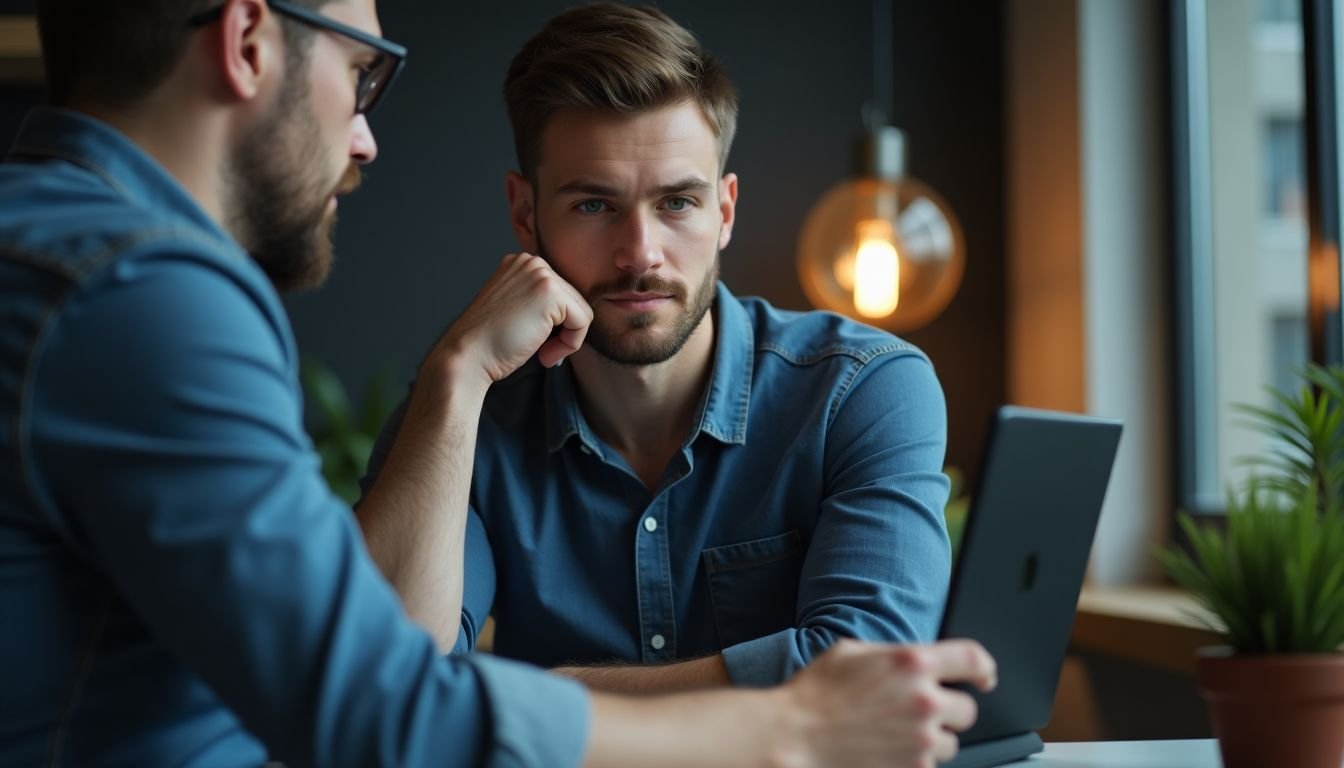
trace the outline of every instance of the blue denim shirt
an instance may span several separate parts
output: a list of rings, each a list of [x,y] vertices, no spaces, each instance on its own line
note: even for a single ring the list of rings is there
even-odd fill
[[[569,366],[546,370],[533,362],[490,390],[480,425],[470,504],[484,526],[469,527],[464,624],[476,625],[494,608],[496,653],[546,666],[608,662],[660,663],[721,652],[734,684],[763,685],[783,681],[841,637],[903,642],[933,640],[948,586],[950,553],[943,512],[950,486],[942,470],[946,441],[946,405],[932,366],[919,350],[896,337],[829,313],[779,311],[760,299],[737,299],[720,283],[713,309],[717,335],[712,375],[692,430],[651,493],[619,454],[595,435],[582,413]],[[395,414],[370,464],[375,475],[401,417]]]
[[[76,113],[42,109],[30,114],[0,175],[0,607],[12,624],[0,637],[0,765],[256,766],[270,756],[294,766],[446,765],[576,765],[586,742],[588,699],[577,685],[501,660],[441,657],[429,636],[406,619],[396,596],[371,562],[348,508],[328,491],[302,425],[294,343],[281,304],[263,273],[155,162],[110,127]]]

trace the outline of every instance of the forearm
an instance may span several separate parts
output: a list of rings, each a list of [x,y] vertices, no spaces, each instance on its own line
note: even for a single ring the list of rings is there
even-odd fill
[[[456,322],[436,341],[422,364],[395,443],[357,513],[373,558],[401,596],[409,615],[431,631],[444,652],[451,651],[460,628],[467,515],[477,431],[486,392],[535,356],[542,365],[553,366],[580,347],[592,318],[591,309],[577,292],[537,256],[511,253]]]
[[[408,615],[431,633],[442,651],[448,652],[455,644],[461,621],[465,527],[477,429],[486,387],[467,383],[454,387],[451,376],[428,376],[423,368],[400,430],[376,481],[356,513],[372,558],[400,596]]]
[[[712,691],[646,698],[625,697],[599,693],[592,696],[592,717],[587,755],[584,764],[587,768],[601,768],[639,765],[648,768],[682,768],[693,765],[699,768],[753,768],[757,766],[807,765],[794,742],[800,742],[797,712],[787,703],[785,689],[741,691]]]
[[[727,687],[730,682],[722,657],[716,655],[688,661],[663,665],[623,665],[580,667],[561,667],[552,671],[579,681],[592,690],[613,693],[636,694],[654,694]]]
[[[944,689],[944,683],[971,682],[983,690],[992,690],[996,677],[994,661],[974,641],[952,640],[929,646],[888,646],[843,641],[784,685],[769,689],[711,691],[660,697],[623,697],[593,693],[585,765],[594,768],[628,765],[711,768],[726,766],[810,768],[826,766],[853,768],[922,768],[950,760],[958,750],[954,733],[967,729],[975,721],[976,703],[966,692]]]

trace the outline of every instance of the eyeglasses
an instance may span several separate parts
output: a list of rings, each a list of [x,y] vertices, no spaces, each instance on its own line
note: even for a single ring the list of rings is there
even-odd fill
[[[268,7],[278,13],[315,28],[340,35],[372,48],[378,53],[377,59],[360,69],[356,87],[355,113],[367,115],[376,105],[403,68],[408,51],[405,47],[341,23],[314,11],[284,0],[266,0]],[[224,5],[189,18],[188,22],[191,27],[205,26],[222,18]]]

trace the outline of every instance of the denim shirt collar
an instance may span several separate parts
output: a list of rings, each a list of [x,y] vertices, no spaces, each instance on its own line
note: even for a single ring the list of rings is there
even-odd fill
[[[601,457],[602,453],[600,442],[592,432],[580,410],[572,372],[572,364],[563,364],[543,371],[543,387],[546,404],[546,443],[548,451],[552,453],[559,451],[571,438],[577,436],[582,446]],[[538,365],[534,360],[528,365]]]
[[[701,432],[727,444],[745,444],[754,362],[754,331],[746,310],[723,283],[718,282],[713,310],[716,336],[712,374],[700,406],[697,421],[686,441],[688,447]],[[562,366],[544,371],[546,407],[546,444],[550,452],[559,451],[571,437],[577,436],[583,446],[601,457],[604,449],[581,412],[570,366]]]
[[[132,141],[108,124],[77,111],[48,107],[38,107],[27,114],[5,160],[14,161],[53,159],[71,163],[97,176],[120,196],[140,206],[166,212],[194,228],[207,232],[229,248],[231,252],[240,251],[236,243],[200,206],[176,179]]]

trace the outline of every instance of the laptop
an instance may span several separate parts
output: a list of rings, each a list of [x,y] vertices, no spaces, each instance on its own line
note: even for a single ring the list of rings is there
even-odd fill
[[[999,685],[988,694],[965,687],[980,705],[977,723],[960,736],[961,752],[943,768],[985,768],[1022,759],[1044,748],[1037,731],[1048,722],[1101,509],[1121,433],[1120,421],[1005,405],[993,420],[986,456],[972,499],[938,637],[976,639],[996,658]]]

